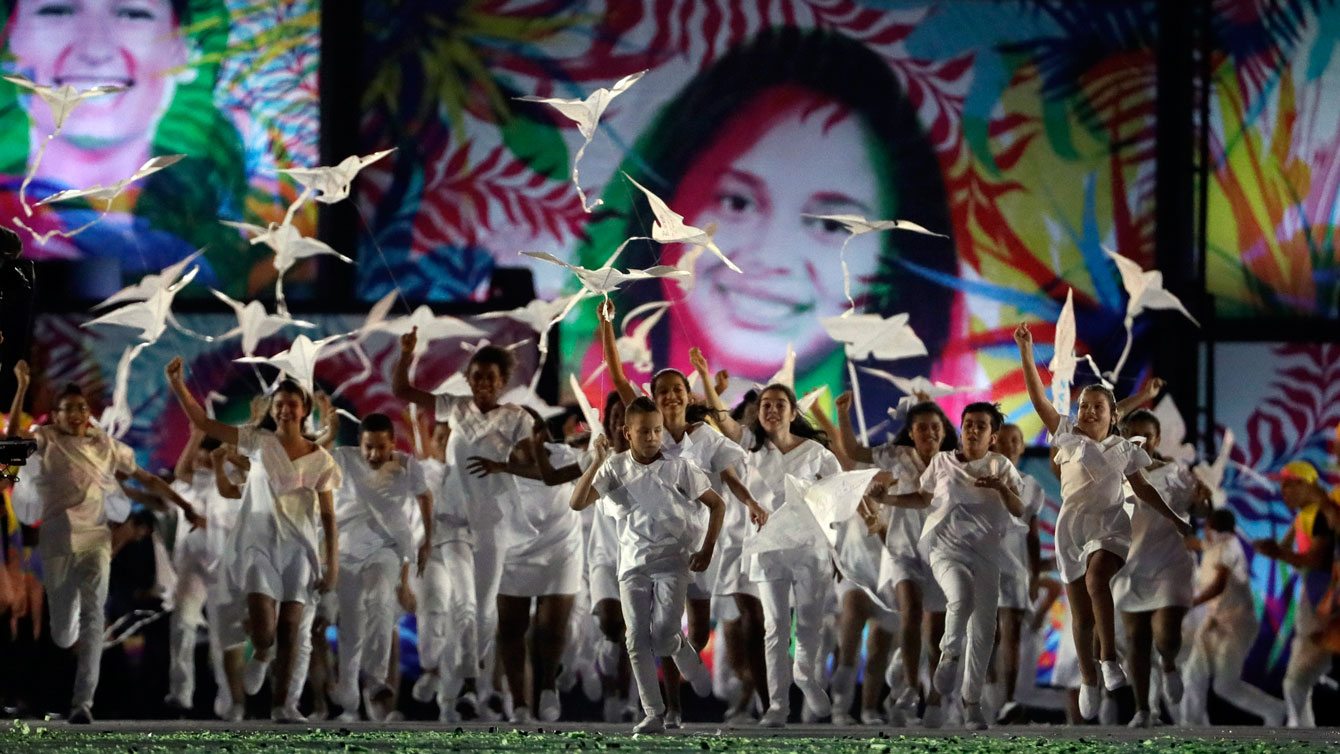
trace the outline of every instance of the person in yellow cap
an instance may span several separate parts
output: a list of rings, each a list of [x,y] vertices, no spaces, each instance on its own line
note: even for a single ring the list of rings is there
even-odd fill
[[[1283,500],[1290,509],[1297,512],[1293,525],[1279,542],[1269,539],[1258,540],[1252,544],[1258,553],[1298,569],[1300,585],[1295,603],[1295,631],[1283,685],[1288,727],[1316,727],[1312,704],[1312,689],[1329,667],[1330,653],[1318,642],[1319,628],[1315,607],[1326,592],[1329,585],[1334,554],[1335,534],[1325,515],[1318,515],[1331,503],[1319,482],[1319,474],[1313,465],[1304,461],[1295,461],[1286,465],[1280,473],[1272,476],[1280,483]]]

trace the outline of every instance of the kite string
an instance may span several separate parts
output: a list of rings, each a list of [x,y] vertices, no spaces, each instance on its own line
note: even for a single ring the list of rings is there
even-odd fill
[[[354,202],[354,211],[377,253],[391,280],[397,295],[397,299],[405,309],[407,315],[413,313],[405,297],[402,289],[391,265],[377,239],[375,234],[356,204]]]

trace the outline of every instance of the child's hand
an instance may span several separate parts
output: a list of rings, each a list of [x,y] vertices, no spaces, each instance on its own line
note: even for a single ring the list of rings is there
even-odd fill
[[[752,502],[747,505],[749,512],[750,520],[756,527],[756,531],[761,530],[762,526],[767,522],[769,515],[767,511],[760,505],[756,502]]]
[[[695,572],[704,572],[710,564],[712,554],[710,550],[701,550],[696,552],[690,557],[689,564],[689,570]]]
[[[692,347],[689,352],[690,362],[693,368],[704,376],[710,375],[708,362],[707,361],[698,347]]]
[[[190,531],[201,530],[207,528],[207,520],[202,516],[196,512],[194,508],[189,505],[182,509],[186,519],[190,526]]]
[[[1200,538],[1193,536],[1186,536],[1183,541],[1187,550],[1194,552],[1203,552],[1203,544]]]
[[[611,445],[609,436],[602,434],[593,441],[592,445],[595,455],[595,459],[597,463],[602,462],[608,458],[611,452]]]
[[[1004,482],[999,476],[992,475],[981,477],[976,479],[974,486],[980,488],[986,488],[995,490],[999,492],[1004,492],[1006,488]]]
[[[400,344],[402,357],[411,355],[417,346],[417,327],[413,327],[410,332],[408,332],[402,335],[400,339]]]
[[[314,395],[314,400],[321,412],[323,421],[330,422],[334,415],[333,406],[330,396],[325,391],[317,391]]]
[[[502,473],[506,473],[506,463],[480,456],[472,456],[467,459],[467,471],[473,476],[479,478],[485,477],[492,474]]]
[[[1276,541],[1269,539],[1260,539],[1252,542],[1253,549],[1258,553],[1270,559],[1278,559],[1281,553],[1281,549]]]
[[[183,384],[183,359],[179,356],[173,358],[166,366],[164,371],[170,386],[175,387],[179,386]],[[18,369],[16,364],[16,376]]]
[[[1151,398],[1156,396],[1166,387],[1166,381],[1158,377],[1152,377],[1145,386],[1142,392]]]
[[[728,370],[723,369],[716,372],[714,379],[714,387],[718,395],[724,394],[729,386],[730,376]]]
[[[850,391],[845,391],[835,399],[835,406],[840,416],[847,415],[850,411],[853,404],[853,393]]]
[[[1027,350],[1031,351],[1033,344],[1033,338],[1026,324],[1020,323],[1014,332],[1014,338],[1021,351]]]
[[[258,395],[253,397],[250,403],[248,425],[257,426],[263,421],[265,416],[268,411],[268,399],[263,395]]]
[[[606,299],[598,305],[597,312],[602,322],[612,322],[615,316],[616,311],[614,303],[610,299]]]
[[[25,360],[19,360],[14,367],[14,374],[19,384],[26,387],[30,382],[30,375],[29,366]]]

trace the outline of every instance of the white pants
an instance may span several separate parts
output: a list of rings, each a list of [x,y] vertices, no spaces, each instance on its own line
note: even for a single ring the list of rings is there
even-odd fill
[[[313,590],[310,596],[303,603],[303,612],[300,619],[299,634],[293,663],[293,667],[287,699],[287,705],[296,709],[299,703],[308,678],[311,657],[313,652],[312,630],[320,599],[319,593]]]
[[[1184,693],[1180,706],[1180,718],[1185,725],[1209,725],[1207,712],[1208,692],[1213,676],[1213,688],[1216,694],[1240,709],[1268,720],[1282,718],[1285,713],[1285,703],[1241,679],[1242,670],[1252,644],[1257,636],[1259,625],[1254,616],[1248,614],[1243,621],[1233,623],[1206,621],[1199,629],[1194,639],[1190,657],[1183,671]]]
[[[491,537],[479,536],[473,546],[474,576],[477,617],[476,635],[478,672],[470,677],[478,677],[482,689],[490,688],[495,659],[497,627],[497,600],[505,559],[506,547]]]
[[[932,572],[946,598],[945,630],[940,645],[942,662],[951,658],[959,660],[962,668],[961,695],[964,704],[980,704],[981,691],[989,664],[995,635],[999,592],[999,567],[993,557],[982,557],[972,553],[952,553],[932,552],[930,559]]]
[[[387,682],[391,638],[398,614],[396,595],[401,566],[398,554],[388,549],[360,563],[341,562],[337,593],[339,608],[338,626],[339,642],[338,665],[338,682],[335,701],[348,710],[358,705],[360,668],[368,680],[370,687],[378,688]]]
[[[1312,704],[1312,690],[1330,666],[1331,658],[1329,653],[1310,637],[1320,629],[1313,604],[1300,585],[1295,606],[1295,632],[1290,647],[1290,656],[1283,683],[1283,691],[1287,709],[1289,727],[1316,727]]]
[[[73,554],[65,543],[49,544],[39,537],[39,549],[53,642],[62,649],[76,647],[77,668],[71,703],[72,708],[91,707],[99,678],[105,623],[104,608],[107,596],[111,551],[110,542]]]
[[[771,707],[789,712],[790,687],[794,670],[794,679],[808,700],[822,692],[819,667],[823,659],[821,649],[827,595],[832,586],[832,572],[825,572],[828,562],[805,557],[788,579],[757,582],[764,618],[764,648],[768,688]],[[796,647],[793,662],[789,652],[793,609],[795,614]]]
[[[213,577],[208,564],[197,558],[179,558],[173,611],[170,619],[169,640],[169,697],[182,707],[191,708],[195,689],[195,651],[198,629],[205,624],[205,609],[212,613],[218,610],[211,598],[213,591]],[[221,688],[226,687],[226,680],[222,673],[222,655],[215,633],[210,631],[210,655],[215,677]]]
[[[422,578],[417,581],[419,652],[421,668],[438,670],[441,685],[440,692],[445,700],[458,697],[463,679],[476,677],[478,673],[478,617],[472,548],[469,542],[453,541],[435,546]]]
[[[695,651],[681,632],[687,592],[687,572],[676,572],[651,574],[636,572],[623,574],[619,580],[621,605],[626,626],[625,640],[634,678],[646,716],[663,715],[666,707],[658,683],[656,657],[678,658],[684,652]]]

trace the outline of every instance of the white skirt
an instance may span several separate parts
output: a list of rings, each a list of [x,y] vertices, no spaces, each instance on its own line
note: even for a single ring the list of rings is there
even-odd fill
[[[1194,567],[1188,559],[1186,564],[1168,568],[1155,577],[1149,577],[1132,574],[1126,568],[1119,571],[1112,581],[1112,591],[1116,608],[1123,612],[1135,613],[1151,611],[1169,607],[1190,608],[1194,599]]]
[[[1088,558],[1100,550],[1106,550],[1126,561],[1131,545],[1131,527],[1130,518],[1121,505],[1093,512],[1079,511],[1063,504],[1057,519],[1055,530],[1055,552],[1057,567],[1063,582],[1067,584],[1073,583],[1086,575]]]
[[[505,556],[498,592],[502,595],[521,597],[537,597],[551,595],[576,595],[581,588],[584,559],[581,548],[581,535],[579,527],[570,531],[569,536],[547,542],[537,541],[509,548]]]
[[[725,596],[737,594],[745,594],[749,596],[758,597],[758,588],[749,578],[745,570],[745,564],[742,553],[742,545],[722,546],[718,555],[720,561],[715,588],[715,594]]]

